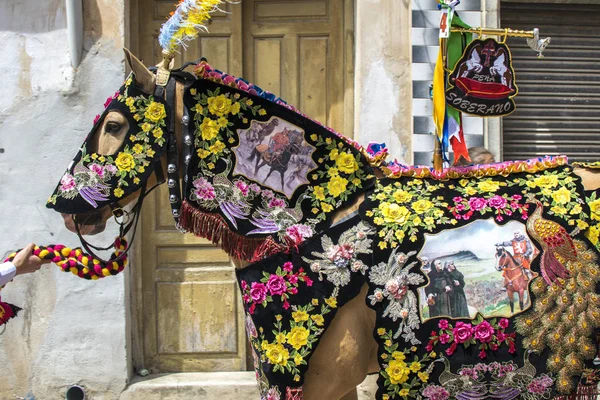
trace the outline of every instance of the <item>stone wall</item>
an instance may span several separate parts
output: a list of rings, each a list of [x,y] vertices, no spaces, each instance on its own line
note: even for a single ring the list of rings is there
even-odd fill
[[[27,242],[77,244],[77,238],[65,230],[61,216],[45,207],[45,202],[86,136],[95,115],[101,112],[103,101],[119,87],[124,77],[123,57],[125,0],[84,0],[85,36],[83,58],[79,68],[73,69],[70,64],[64,0],[14,0],[0,3],[0,41],[3,50],[0,65],[4,95],[0,99],[0,252],[24,246]],[[0,362],[3,378],[0,382],[0,398],[9,399],[15,396],[40,399],[63,399],[67,386],[80,383],[94,399],[116,399],[125,386],[127,377],[126,336],[126,294],[123,276],[92,283],[59,271],[55,266],[48,266],[33,275],[18,277],[2,291],[3,299],[25,308],[19,316],[0,331]],[[92,239],[104,243],[111,242],[115,229],[111,225],[109,234]]]

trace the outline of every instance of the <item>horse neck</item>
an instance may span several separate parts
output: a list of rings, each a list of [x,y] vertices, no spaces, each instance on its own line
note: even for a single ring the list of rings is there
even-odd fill
[[[183,137],[184,127],[182,121],[184,113],[184,104],[183,100],[185,89],[184,83],[177,81],[176,86],[174,104],[169,104],[169,107],[174,111],[171,118],[174,118],[175,124],[174,123],[176,140],[178,151],[178,171],[180,171],[180,179],[182,179],[185,171],[182,154],[183,150]],[[166,150],[165,155],[162,157],[161,162],[165,178],[167,175],[167,161]],[[190,127],[192,127],[193,121],[189,120]],[[193,136],[191,128],[189,134]]]
[[[506,267],[505,271],[509,274],[517,270],[519,266],[516,261],[509,253],[504,253],[504,257],[506,261],[505,267]]]

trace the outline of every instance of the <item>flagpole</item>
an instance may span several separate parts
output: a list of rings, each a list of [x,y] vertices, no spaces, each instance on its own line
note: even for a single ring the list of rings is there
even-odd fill
[[[433,166],[436,172],[443,172],[443,161],[442,146],[440,141],[440,137],[444,134],[440,134],[440,132],[436,132],[435,139],[434,151],[433,156]],[[447,69],[447,38],[441,38],[440,43],[442,54],[442,60],[444,71]],[[444,86],[445,84],[445,75],[444,77]]]

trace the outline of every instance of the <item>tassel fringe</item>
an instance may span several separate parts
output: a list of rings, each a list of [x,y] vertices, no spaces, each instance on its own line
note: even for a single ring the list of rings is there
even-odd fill
[[[272,237],[262,238],[258,239],[246,237],[235,232],[230,229],[227,223],[220,215],[216,214],[203,212],[197,209],[185,200],[182,205],[179,221],[180,227],[195,235],[209,240],[218,246],[231,256],[249,262],[255,262],[274,254],[286,251],[287,247],[277,243]]]
[[[555,400],[596,400],[600,396],[600,392],[598,389],[597,385],[579,385],[576,393],[571,395],[555,397]]]
[[[8,303],[2,302],[0,300],[0,326],[4,325],[5,324],[11,319],[17,316],[18,313],[21,309],[18,307]]]

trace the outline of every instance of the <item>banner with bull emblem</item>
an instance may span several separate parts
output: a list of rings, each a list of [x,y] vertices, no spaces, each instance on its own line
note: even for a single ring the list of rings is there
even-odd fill
[[[464,113],[481,117],[493,117],[510,115],[516,108],[513,98],[517,95],[518,89],[516,85],[510,50],[504,43],[500,43],[493,39],[489,38],[484,40],[474,40],[466,49],[448,78],[448,88],[446,92],[446,101],[448,105]]]

